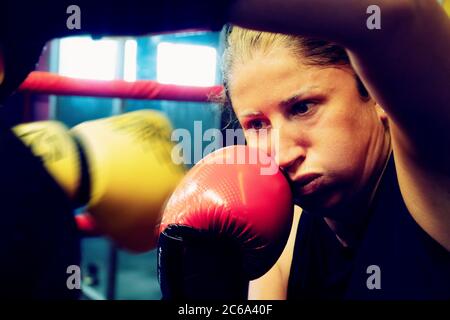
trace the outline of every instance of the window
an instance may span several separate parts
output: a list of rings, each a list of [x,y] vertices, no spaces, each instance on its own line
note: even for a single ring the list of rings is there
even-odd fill
[[[216,49],[212,47],[197,45],[179,44],[163,42],[157,46],[157,81],[162,83],[169,84],[196,86],[211,86],[215,84],[216,76]]]
[[[117,40],[104,39],[98,40],[93,40],[89,37],[70,37],[61,39],[59,45],[59,62],[58,69],[60,75],[78,78],[100,80],[111,80],[116,79],[119,43]]]

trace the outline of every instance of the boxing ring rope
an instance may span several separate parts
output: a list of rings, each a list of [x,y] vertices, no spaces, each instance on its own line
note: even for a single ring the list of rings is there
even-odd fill
[[[183,101],[186,102],[211,102],[211,98],[220,95],[223,89],[223,86],[196,87],[192,86],[184,86],[169,84],[164,84],[149,80],[139,80],[132,82],[121,80],[90,80],[73,78],[62,76],[47,72],[33,71],[19,87],[19,91],[42,94],[55,95],[80,96],[103,97],[130,99],[157,100]]]

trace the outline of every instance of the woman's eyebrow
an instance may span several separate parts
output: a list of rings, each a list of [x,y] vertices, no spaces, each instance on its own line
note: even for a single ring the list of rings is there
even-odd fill
[[[262,112],[256,111],[245,111],[241,113],[240,112],[239,117],[245,118],[246,117],[254,117],[262,115]]]
[[[279,103],[280,107],[287,107],[291,105],[302,98],[302,96],[307,95],[305,94],[309,92],[308,91],[319,88],[319,86],[315,85],[313,86],[309,86],[305,88],[303,88],[299,91],[288,98],[283,100]]]
[[[288,98],[283,100],[279,103],[279,106],[285,108],[291,105],[302,98],[302,96],[304,96],[308,94],[311,90],[321,88],[317,85],[312,85],[303,88]],[[256,117],[262,115],[263,113],[259,111],[245,110],[244,111],[236,115],[241,118],[252,117]]]

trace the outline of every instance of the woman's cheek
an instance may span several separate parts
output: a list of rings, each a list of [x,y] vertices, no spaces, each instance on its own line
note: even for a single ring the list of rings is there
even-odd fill
[[[277,143],[276,139],[276,135],[270,130],[263,129],[259,130],[249,130],[245,135],[248,146],[259,149],[263,151],[269,155],[275,155]]]

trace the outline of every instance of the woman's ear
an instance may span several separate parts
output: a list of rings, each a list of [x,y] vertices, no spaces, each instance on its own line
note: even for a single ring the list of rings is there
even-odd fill
[[[378,117],[382,123],[385,128],[388,128],[389,126],[389,120],[388,115],[382,107],[376,102],[374,102],[375,106],[375,109]]]

